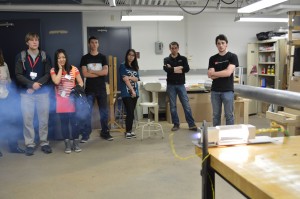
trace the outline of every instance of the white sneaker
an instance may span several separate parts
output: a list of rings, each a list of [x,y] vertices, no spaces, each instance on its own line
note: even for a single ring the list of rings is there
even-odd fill
[[[133,132],[131,132],[131,136],[132,138],[136,138],[137,137],[135,133]]]
[[[126,132],[125,135],[126,140],[127,139],[131,139],[132,137],[131,133],[130,132]]]

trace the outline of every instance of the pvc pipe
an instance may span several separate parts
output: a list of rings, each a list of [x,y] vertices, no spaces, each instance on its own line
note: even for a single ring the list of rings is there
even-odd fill
[[[246,85],[236,84],[234,84],[234,92],[238,95],[242,97],[253,99],[278,105],[284,107],[300,110],[300,93],[284,90],[275,89],[258,87]],[[210,90],[211,86],[211,82],[206,81],[205,84],[205,88],[209,90]]]

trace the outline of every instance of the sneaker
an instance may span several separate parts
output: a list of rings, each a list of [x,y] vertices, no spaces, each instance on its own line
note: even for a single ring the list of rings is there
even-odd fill
[[[25,153],[25,150],[17,146],[15,147],[10,147],[10,152],[13,153]]]
[[[26,147],[25,151],[25,155],[28,156],[34,155],[34,149],[35,151],[34,147]]]
[[[83,134],[82,135],[82,139],[81,137],[80,143],[86,143],[89,139],[89,135],[85,133]]]
[[[64,141],[65,145],[65,149],[64,152],[68,154],[72,153],[71,152],[71,144],[69,139],[65,139]]]
[[[127,139],[131,139],[132,137],[131,133],[130,132],[126,132],[125,135],[126,140]]]
[[[198,129],[196,125],[195,125],[191,127],[189,127],[189,130],[196,131],[198,131]]]
[[[112,141],[114,139],[110,134],[108,131],[107,133],[103,134],[105,133],[101,133],[100,136],[102,138],[108,141]]]
[[[52,150],[50,146],[49,145],[45,145],[41,147],[41,149],[45,154],[49,154],[52,153]]]
[[[175,131],[179,130],[179,125],[178,124],[174,124],[174,125],[171,129],[171,131]]]
[[[131,132],[131,136],[132,138],[136,138],[137,137],[135,133],[133,132]]]
[[[88,138],[82,138],[80,141],[80,143],[86,143],[88,140]]]
[[[82,150],[79,146],[79,140],[78,139],[74,139],[73,142],[72,150],[73,150],[78,153],[79,152],[83,151]]]

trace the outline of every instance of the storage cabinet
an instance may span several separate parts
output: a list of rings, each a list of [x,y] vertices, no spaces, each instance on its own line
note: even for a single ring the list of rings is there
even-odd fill
[[[248,73],[247,78],[247,85],[258,86],[267,88],[282,89],[283,87],[283,77],[286,59],[286,41],[285,37],[280,39],[272,39],[263,41],[259,41],[255,43],[248,44],[248,48],[247,69]],[[262,102],[257,102],[257,113],[265,112],[268,108],[269,104]],[[249,109],[251,113],[251,103]],[[273,107],[277,110],[277,106]],[[256,72],[254,69],[255,66]]]

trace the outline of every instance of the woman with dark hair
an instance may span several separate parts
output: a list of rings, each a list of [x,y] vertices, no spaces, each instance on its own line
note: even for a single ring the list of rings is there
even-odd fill
[[[78,127],[76,127],[75,111],[75,107],[74,103],[70,99],[71,89],[76,85],[76,81],[82,88],[83,82],[79,70],[74,66],[70,65],[68,62],[68,57],[65,50],[59,48],[55,53],[54,57],[54,61],[55,65],[50,72],[51,78],[55,85],[56,103],[56,111],[59,115],[61,123],[61,130],[64,138],[65,146],[65,153],[70,154],[72,149],[76,152],[80,152],[82,150],[79,146],[79,132]],[[71,147],[71,141],[73,138],[73,144]],[[71,125],[71,129],[69,129],[69,124]]]
[[[8,139],[8,143],[10,152],[15,153],[24,153],[25,151],[18,147],[18,132],[20,132],[21,127],[18,115],[16,108],[19,104],[17,98],[18,100],[17,94],[14,90],[12,84],[8,67],[4,60],[2,49],[0,49],[0,116],[1,114],[0,121],[0,132],[6,135],[0,135]],[[0,157],[2,154],[0,151]]]
[[[137,82],[139,81],[139,71],[138,73],[139,68],[135,50],[133,49],[129,49],[126,53],[125,58],[125,62],[121,64],[119,69],[120,75],[121,84],[120,85],[121,95],[126,111],[126,127],[125,138],[129,139],[133,138],[137,138],[135,134],[132,130],[133,121],[134,117],[134,112],[139,95],[139,91]]]

